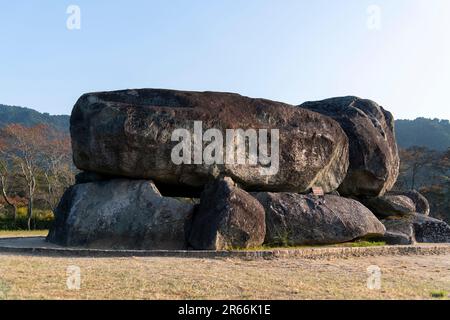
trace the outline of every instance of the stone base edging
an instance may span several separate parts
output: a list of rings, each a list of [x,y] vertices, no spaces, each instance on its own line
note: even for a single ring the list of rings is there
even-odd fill
[[[47,243],[41,238],[37,237],[28,239],[42,240],[42,244],[35,246],[15,246],[13,242],[22,240],[27,238],[4,238],[0,239],[0,253],[27,254],[64,257],[167,257],[190,258],[225,258],[258,259],[293,258],[312,259],[338,259],[354,257],[389,256],[390,255],[435,255],[450,254],[450,244],[422,244],[407,246],[354,247],[321,247],[313,248],[281,249],[246,251],[202,251],[180,250],[110,250],[69,248],[46,246]]]

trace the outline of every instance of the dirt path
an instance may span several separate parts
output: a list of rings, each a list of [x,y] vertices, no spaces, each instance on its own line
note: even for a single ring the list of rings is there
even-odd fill
[[[450,255],[424,256],[395,256],[356,258],[328,260],[278,259],[273,260],[205,259],[167,258],[59,258],[0,255],[0,298],[6,294],[9,299],[146,299],[395,299],[430,299],[432,292],[440,291],[450,292]],[[367,288],[367,267],[375,265],[381,269],[381,290],[371,290]],[[67,268],[73,265],[81,269],[81,290],[67,290]]]

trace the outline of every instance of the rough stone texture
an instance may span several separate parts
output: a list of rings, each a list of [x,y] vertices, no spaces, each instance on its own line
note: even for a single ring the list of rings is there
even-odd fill
[[[417,214],[413,223],[416,241],[423,243],[450,243],[450,226],[443,221],[423,215]]]
[[[75,184],[81,184],[93,182],[97,182],[109,180],[113,179],[113,177],[107,175],[103,175],[98,173],[85,171],[83,171],[75,175]]]
[[[408,245],[416,243],[415,238],[413,225],[412,223],[413,217],[407,217],[405,218],[399,218],[385,219],[381,221],[386,228],[386,233],[383,238],[386,243],[392,245]]]
[[[415,213],[410,215],[401,217],[391,217],[382,221],[388,232],[394,233],[403,238],[403,241],[399,243],[389,243],[392,244],[410,244],[415,242],[424,243],[450,243],[450,226],[443,221],[418,213]]]
[[[153,89],[142,89],[111,92],[91,93],[83,95],[75,105],[71,118],[71,131],[74,161],[78,169],[116,176],[141,179],[152,179],[157,184],[194,187],[201,187],[214,178],[223,175],[229,176],[246,190],[259,191],[281,191],[306,192],[313,186],[322,187],[326,193],[333,190],[340,185],[346,175],[348,166],[348,139],[339,124],[330,118],[314,112],[277,102],[261,99],[253,99],[230,93],[198,92],[189,92]],[[183,128],[193,131],[194,121],[203,121],[203,130],[217,128],[224,133],[226,129],[280,129],[280,170],[276,175],[265,176],[260,174],[261,165],[174,165],[171,160],[171,151],[179,142],[171,142],[172,130]]]
[[[393,115],[373,101],[350,96],[330,99],[321,101],[304,103],[300,107],[329,116],[338,121],[349,138],[350,146],[349,150],[350,156],[350,164],[347,176],[339,189],[340,194],[346,196],[380,196],[393,187],[399,174],[399,159],[397,145],[395,138]]]
[[[369,210],[357,201],[336,196],[328,195],[318,198],[311,195],[304,195],[289,193],[255,193],[254,195],[264,206],[266,213],[266,222],[267,228],[265,243],[279,245],[308,245],[341,243],[365,237],[382,236],[385,232],[385,228]]]
[[[385,235],[379,240],[386,242],[385,243],[388,245],[409,245],[414,244],[413,239],[406,234],[400,233],[398,232],[386,231]]]
[[[407,215],[415,213],[416,207],[413,201],[409,197],[400,195],[384,195],[386,196],[365,199],[361,199],[362,203],[368,207],[376,216],[381,217],[385,217]]]
[[[194,205],[181,202],[175,199],[162,197],[151,181],[135,180],[111,180],[102,182],[78,184],[68,189],[61,200],[56,210],[56,219],[47,239],[53,243],[66,246],[77,246],[89,248],[124,249],[186,249],[184,230],[185,223],[192,213]]]
[[[430,206],[428,200],[422,194],[415,190],[409,190],[411,191],[399,192],[390,192],[389,195],[401,195],[406,196],[411,199],[414,203],[416,208],[416,212],[419,213],[429,216],[430,212]]]
[[[200,204],[194,213],[189,230],[188,242],[194,249],[201,250],[224,250],[232,248],[248,248],[262,245],[264,241],[266,230],[264,209],[260,203],[249,194],[235,185],[231,178],[227,177],[216,181],[207,185],[202,195]]]

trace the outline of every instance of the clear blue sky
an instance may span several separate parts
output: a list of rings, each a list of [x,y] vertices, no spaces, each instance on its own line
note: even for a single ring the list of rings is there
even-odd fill
[[[1,1],[0,5],[0,103],[25,106],[53,114],[68,114],[79,96],[84,92],[131,88],[154,87],[193,90],[231,91],[254,97],[263,97],[295,104],[334,96],[355,95],[375,100],[394,113],[395,118],[433,117],[450,119],[450,0],[238,0],[160,0],[156,1],[122,0],[29,0]],[[66,9],[73,3],[81,8],[81,30],[68,30]],[[381,28],[375,31],[367,27],[368,6],[377,4],[381,10]]]

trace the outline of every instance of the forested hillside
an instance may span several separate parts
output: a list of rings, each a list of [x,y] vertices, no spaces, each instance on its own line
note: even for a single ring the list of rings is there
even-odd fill
[[[57,130],[68,132],[69,127],[69,123],[70,117],[67,115],[50,115],[47,113],[41,113],[32,109],[14,106],[9,106],[0,104],[0,129],[10,124],[19,124],[28,127],[39,125],[45,125],[53,128]]]
[[[396,120],[396,134],[398,143],[401,148],[409,148],[413,146],[425,147],[429,149],[440,151],[446,151],[450,146],[450,124],[449,120],[430,119],[422,118],[418,118],[414,120]]]

